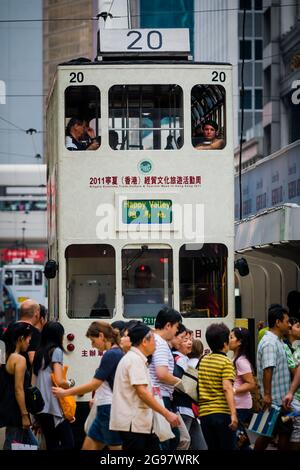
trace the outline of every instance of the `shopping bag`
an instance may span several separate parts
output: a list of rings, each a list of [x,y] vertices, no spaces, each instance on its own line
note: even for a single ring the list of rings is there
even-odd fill
[[[155,411],[153,411],[153,431],[156,435],[161,443],[169,439],[173,439],[175,436],[168,421],[159,413]],[[159,395],[155,394],[154,396],[160,405],[164,407],[164,403],[162,399]]]
[[[14,431],[14,437],[12,441],[10,446],[11,450],[38,450],[38,443],[35,437],[30,429],[23,429],[19,428]]]
[[[275,425],[279,416],[280,412],[280,407],[273,405],[271,408],[264,411],[258,413],[254,413],[250,422],[248,429],[249,431],[259,435],[268,437],[272,437]]]
[[[20,443],[12,443],[11,446],[11,450],[28,450],[32,451],[34,450],[38,450],[38,446],[37,445],[33,445]]]
[[[84,424],[84,430],[87,435],[92,424],[96,417],[97,413],[97,405],[95,399],[91,407],[88,415]]]

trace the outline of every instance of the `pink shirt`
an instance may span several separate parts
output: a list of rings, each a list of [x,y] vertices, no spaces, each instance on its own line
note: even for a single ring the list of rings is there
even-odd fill
[[[250,364],[248,360],[245,356],[241,356],[235,361],[236,373],[236,378],[233,386],[236,390],[243,384],[245,383],[242,376],[248,373],[252,373],[252,369]],[[250,391],[240,394],[234,394],[236,409],[248,409],[252,408],[252,399]]]

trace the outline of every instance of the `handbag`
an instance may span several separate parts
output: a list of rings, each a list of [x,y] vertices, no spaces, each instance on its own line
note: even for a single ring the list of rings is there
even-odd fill
[[[182,376],[181,378],[181,382],[175,387],[177,391],[187,394],[194,402],[198,403],[198,371],[195,367],[188,366],[186,370],[184,371]]]
[[[255,413],[257,413],[263,410],[264,402],[263,403],[263,398],[261,394],[260,389],[256,375],[255,377],[254,375],[255,387],[250,393],[251,393],[252,401],[252,411]]]
[[[42,411],[45,405],[45,403],[41,393],[37,386],[30,386],[25,389],[25,398],[26,408],[28,412],[34,415]]]
[[[95,399],[91,407],[88,415],[84,424],[84,430],[87,435],[92,424],[96,417],[97,413],[97,406],[96,401]]]
[[[153,431],[156,435],[161,443],[169,439],[173,439],[175,436],[168,421],[159,413],[155,411],[153,411]],[[155,394],[154,397],[161,406],[165,407],[164,403],[162,399],[159,395]]]
[[[71,422],[75,421],[76,406],[76,402],[75,397],[70,395],[70,396],[61,397],[57,397],[58,400],[63,414],[65,419]],[[63,367],[62,375],[65,380],[67,375],[68,367],[69,366],[65,365]],[[55,376],[54,373],[51,373],[51,377],[53,385],[57,388],[58,386],[55,380]]]

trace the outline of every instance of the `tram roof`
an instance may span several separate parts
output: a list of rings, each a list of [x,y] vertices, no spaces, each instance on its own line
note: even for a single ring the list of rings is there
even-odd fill
[[[155,64],[160,65],[164,64],[169,65],[196,65],[217,66],[231,66],[232,64],[225,62],[203,62],[187,60],[179,59],[174,58],[170,59],[159,60],[158,58],[140,59],[135,58],[129,59],[116,59],[111,57],[110,60],[98,61],[92,61],[86,58],[81,58],[73,59],[69,61],[58,64],[58,66],[71,66],[69,67],[78,66],[82,66],[89,65],[96,66],[103,65],[101,66],[114,65],[135,65],[139,64],[148,65],[153,65]]]
[[[300,206],[290,203],[268,209],[260,213],[235,223],[235,250],[239,253],[250,251],[257,249],[264,249],[270,246],[281,245],[286,243],[291,244],[299,243],[300,239]]]

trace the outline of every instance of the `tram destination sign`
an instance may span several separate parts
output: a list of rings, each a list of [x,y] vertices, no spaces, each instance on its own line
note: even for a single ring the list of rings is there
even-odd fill
[[[129,200],[127,199],[122,201],[122,220],[123,224],[172,224],[172,201],[170,200],[154,199],[150,200]]]
[[[189,30],[186,28],[176,29],[133,29],[129,30],[125,29],[100,29],[100,53],[133,53],[137,54],[142,53],[186,53],[190,51]]]

